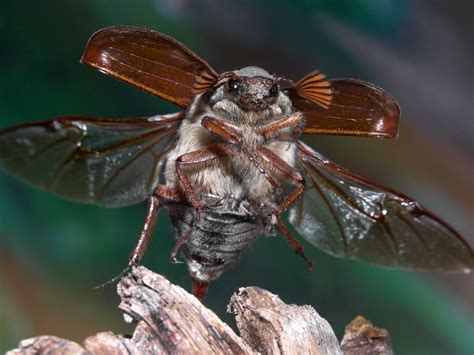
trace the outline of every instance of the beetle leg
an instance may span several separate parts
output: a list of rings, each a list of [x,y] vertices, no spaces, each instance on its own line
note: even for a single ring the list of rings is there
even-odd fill
[[[137,244],[130,256],[128,268],[139,265],[145,253],[151,239],[156,226],[157,218],[160,210],[163,206],[163,201],[170,201],[179,202],[183,200],[183,197],[179,190],[163,185],[158,185],[150,200],[147,216]]]
[[[289,128],[301,126],[303,129],[304,117],[302,112],[298,111],[290,114],[281,116],[269,123],[257,129],[256,133],[265,137],[270,138],[276,136],[279,131]],[[202,125],[215,135],[229,143],[234,144],[240,144],[242,136],[242,132],[236,128],[221,119],[205,116],[201,122]]]
[[[150,200],[147,216],[137,244],[130,256],[129,263],[129,268],[139,265],[145,253],[151,239],[156,226],[157,218],[162,205],[157,197],[158,196],[153,195]]]
[[[155,191],[155,196],[157,196],[160,200],[163,205],[165,205],[169,203],[179,203],[185,201],[185,197],[182,191],[178,188],[165,185],[158,185]]]
[[[201,121],[201,125],[205,127],[210,132],[214,135],[228,143],[238,145],[240,145],[242,137],[242,133],[236,128],[227,123],[220,119],[214,118],[209,116],[205,116]]]
[[[272,214],[272,224],[276,224],[281,233],[289,243],[293,251],[304,259],[309,270],[311,270],[313,266],[312,262],[304,253],[303,247],[297,240],[293,238],[288,230],[281,220],[280,215],[287,209],[293,205],[303,192],[305,187],[305,181],[302,176],[274,153],[266,148],[260,148],[254,153],[259,156],[274,169],[274,171],[280,175],[296,187],[275,209]]]
[[[255,158],[255,156],[244,147],[240,145],[242,133],[240,132],[232,126],[220,119],[215,118],[206,116],[202,119],[201,124],[213,134],[218,137],[231,144],[237,145],[259,171],[267,179],[274,189],[279,186],[278,182],[263,169],[258,163]]]
[[[268,138],[272,138],[277,136],[280,131],[285,129],[292,128],[296,128],[300,126],[303,127],[304,119],[303,113],[298,111],[290,114],[281,116],[277,119],[257,129],[257,134],[261,135],[268,139]],[[301,131],[295,131],[299,134]]]
[[[179,183],[184,192],[185,196],[195,209],[196,213],[192,227],[183,235],[178,239],[171,253],[171,260],[176,263],[176,256],[182,245],[184,245],[191,235],[197,224],[199,222],[202,208],[200,200],[193,187],[187,175],[184,170],[192,168],[197,169],[209,166],[218,162],[218,159],[235,151],[230,144],[218,143],[203,149],[182,155],[177,158],[175,166]]]
[[[95,287],[95,289],[102,288],[119,280],[129,273],[133,268],[139,265],[145,253],[154,231],[155,230],[157,218],[162,205],[159,201],[158,196],[152,195],[150,199],[147,216],[137,244],[130,256],[129,261],[126,267],[116,276],[110,280]]]
[[[304,178],[284,161],[274,153],[268,149],[263,147],[257,150],[255,154],[260,157],[274,169],[276,173],[280,175],[296,187],[296,189],[287,196],[287,198],[275,209],[274,214],[279,215],[287,209],[293,205],[303,192],[305,186],[305,182]]]
[[[290,233],[287,228],[281,220],[278,216],[276,224],[283,236],[288,242],[289,243],[291,248],[297,255],[301,256],[306,263],[309,271],[313,270],[313,262],[305,255],[303,247],[300,242],[293,237]]]

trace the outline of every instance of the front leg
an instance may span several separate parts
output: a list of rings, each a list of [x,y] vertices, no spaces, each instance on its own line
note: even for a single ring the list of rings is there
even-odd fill
[[[209,116],[205,116],[201,121],[201,125],[207,129],[211,133],[225,142],[235,145],[241,145],[242,137],[242,133],[239,129],[220,119],[214,118]]]
[[[257,129],[257,133],[267,139],[277,138],[282,132],[282,131],[290,129],[293,134],[291,138],[296,139],[301,133],[305,122],[303,113],[298,111],[287,115],[283,115],[273,120],[269,123]]]
[[[266,171],[257,161],[254,153],[250,152],[245,146],[241,145],[242,137],[242,132],[238,130],[234,127],[223,120],[207,116],[202,119],[201,124],[212,134],[228,143],[238,147],[247,157],[272,186],[275,190],[280,184],[269,174]]]
[[[192,169],[197,170],[214,165],[219,163],[219,159],[232,153],[235,153],[236,149],[229,144],[221,143],[216,144],[203,149],[182,155],[177,158],[175,166],[179,184],[183,191],[185,196],[195,209],[196,215],[192,226],[184,235],[180,236],[173,249],[171,255],[172,261],[176,261],[176,256],[182,245],[184,245],[191,235],[200,218],[202,207],[201,202],[185,170],[189,170]]]

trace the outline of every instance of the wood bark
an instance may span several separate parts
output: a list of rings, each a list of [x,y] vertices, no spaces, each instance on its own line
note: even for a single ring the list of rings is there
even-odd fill
[[[359,316],[346,326],[344,336],[341,342],[342,349],[345,355],[374,355],[383,354],[389,355],[393,354],[391,339],[387,330],[375,327],[373,324],[361,316]]]
[[[341,347],[329,323],[310,306],[287,305],[277,296],[265,290],[254,287],[241,288],[230,300],[228,311],[235,315],[240,336],[197,299],[179,286],[173,285],[165,278],[142,267],[138,267],[120,281],[117,288],[121,301],[119,307],[124,313],[124,321],[136,323],[136,327],[132,335],[116,335],[111,332],[102,332],[87,338],[81,344],[52,336],[43,336],[22,340],[17,347],[6,354],[158,354],[346,354],[391,354],[390,337],[385,330],[373,327],[371,323],[360,317],[347,326]]]

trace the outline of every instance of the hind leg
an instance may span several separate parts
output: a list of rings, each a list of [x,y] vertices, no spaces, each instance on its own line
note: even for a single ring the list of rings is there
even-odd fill
[[[158,196],[155,194],[150,197],[148,210],[144,225],[141,232],[136,246],[130,255],[128,264],[119,274],[110,280],[94,288],[102,288],[117,281],[130,272],[131,269],[139,265],[145,253],[149,243],[151,239],[156,226],[157,218],[162,205],[159,200]]]
[[[290,246],[294,252],[302,257],[305,261],[309,270],[311,270],[313,266],[312,262],[305,254],[302,245],[297,240],[293,238],[281,219],[281,214],[295,203],[304,191],[305,185],[304,178],[296,171],[274,153],[266,148],[260,148],[254,153],[266,162],[265,163],[271,166],[273,171],[291,184],[295,186],[295,188],[275,209],[272,213],[272,224],[276,225],[285,239],[289,242]]]

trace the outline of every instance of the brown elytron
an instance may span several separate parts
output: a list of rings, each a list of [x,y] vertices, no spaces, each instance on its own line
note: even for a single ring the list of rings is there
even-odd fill
[[[326,80],[322,73],[315,71],[296,82],[275,77],[259,67],[248,67],[218,75],[206,62],[180,43],[158,32],[130,27],[114,27],[99,31],[89,40],[82,61],[96,69],[176,104],[185,110],[174,114],[130,119],[68,117],[30,123],[0,131],[0,168],[35,186],[75,201],[111,207],[127,206],[149,199],[149,210],[137,245],[130,258],[129,267],[140,263],[155,228],[158,211],[166,206],[176,229],[177,241],[171,253],[173,261],[181,252],[193,279],[193,293],[203,298],[208,284],[235,262],[250,243],[261,235],[279,233],[287,239],[292,249],[312,267],[299,242],[291,236],[280,215],[288,209],[289,221],[306,240],[330,254],[386,266],[422,270],[470,271],[474,266],[474,251],[453,228],[413,200],[395,191],[369,182],[327,160],[299,140],[301,134],[331,134],[393,138],[397,136],[400,112],[396,101],[385,91],[371,84],[352,79]]]

